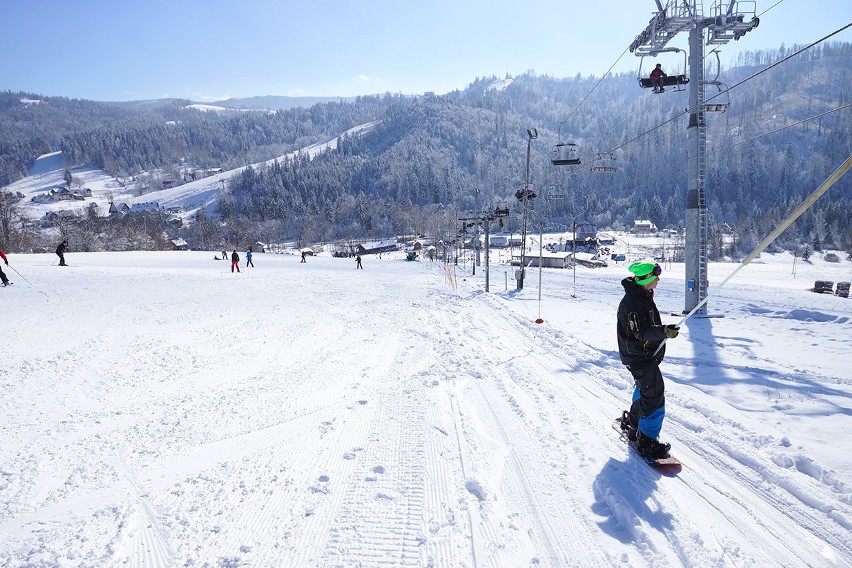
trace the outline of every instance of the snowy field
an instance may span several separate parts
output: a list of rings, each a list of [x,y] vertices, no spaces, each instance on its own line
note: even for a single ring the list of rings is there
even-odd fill
[[[666,378],[668,416],[661,436],[685,465],[676,477],[662,477],[631,453],[610,426],[630,398],[629,374],[616,357],[615,316],[626,266],[572,270],[530,269],[524,291],[517,291],[507,266],[491,267],[489,293],[484,292],[484,271],[391,257],[365,257],[363,271],[351,259],[255,254],[253,267],[234,273],[211,252],[71,253],[68,268],[57,267],[55,255],[10,255],[10,287],[0,289],[5,335],[0,380],[0,567],[237,567],[677,567],[852,567],[852,300],[810,292],[815,280],[852,281],[852,262],[827,263],[818,254],[794,267],[791,255],[763,255],[719,290],[713,289],[736,265],[711,264],[709,313],[722,317],[689,320],[669,346],[662,370]],[[683,265],[664,271],[656,300],[667,324],[683,309]]]

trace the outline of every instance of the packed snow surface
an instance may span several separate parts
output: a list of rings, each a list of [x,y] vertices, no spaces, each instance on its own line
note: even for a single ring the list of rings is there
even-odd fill
[[[9,255],[12,286],[0,289],[5,335],[0,380],[0,566],[445,567],[852,566],[852,299],[810,292],[815,280],[852,280],[852,262],[765,254],[717,290],[735,264],[711,264],[709,318],[690,318],[668,345],[662,368],[667,384],[667,417],[661,437],[685,466],[675,477],[661,476],[629,451],[610,426],[632,394],[629,374],[618,360],[614,327],[625,263],[597,269],[530,269],[523,290],[516,290],[511,268],[493,263],[486,293],[484,267],[403,260],[402,254],[364,257],[361,271],[351,259],[258,253],[238,274],[211,252],[74,253],[59,267],[53,254]],[[666,323],[676,323],[683,308],[683,265],[666,265],[655,297]]]

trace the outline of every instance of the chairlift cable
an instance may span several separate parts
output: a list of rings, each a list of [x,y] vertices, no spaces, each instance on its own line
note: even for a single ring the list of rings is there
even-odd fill
[[[852,107],[852,103],[848,103],[843,106],[826,111],[776,129],[727,146],[707,152],[708,155],[715,154],[729,149],[755,140],[784,130],[830,114],[839,111]]]
[[[725,94],[780,64],[785,62],[794,57],[832,37],[852,26],[851,22],[818,40],[777,61],[758,71],[726,89],[707,99],[703,102],[708,102],[723,94]]]
[[[629,50],[628,46],[609,68],[600,78],[585,96],[560,124],[563,124],[569,120],[579,109],[583,104],[591,95],[604,79],[610,74],[612,70]]]
[[[783,3],[784,0],[778,0],[778,2],[777,2],[765,10],[761,13],[757,15],[758,18],[761,17],[768,12],[782,3]]]
[[[593,141],[593,143],[597,143],[607,137],[611,137],[619,127],[630,119],[636,114],[644,110],[646,106],[656,99],[656,97],[644,97],[644,101],[639,105],[622,120],[605,133]],[[612,153],[611,151],[602,153]]]
[[[852,154],[846,160],[783,221],[752,250],[743,260],[715,289],[721,288],[756,257],[802,215],[812,206],[814,202],[836,183],[852,166]],[[709,300],[709,294],[675,325],[679,327],[702,307]],[[668,339],[664,339],[657,348],[652,357],[656,356]]]

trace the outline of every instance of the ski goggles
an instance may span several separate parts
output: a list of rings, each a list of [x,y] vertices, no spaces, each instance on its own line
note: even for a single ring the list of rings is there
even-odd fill
[[[659,264],[655,264],[651,272],[641,277],[637,276],[635,282],[640,285],[644,285],[649,283],[653,281],[653,279],[660,276],[662,272],[662,269]]]

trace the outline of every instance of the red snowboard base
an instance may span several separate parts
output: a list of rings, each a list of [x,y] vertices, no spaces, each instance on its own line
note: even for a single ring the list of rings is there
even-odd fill
[[[631,447],[632,451],[646,463],[662,475],[669,476],[673,476],[679,473],[682,469],[682,464],[678,459],[671,455],[664,458],[655,459],[646,457],[641,454],[638,449],[637,443],[628,439],[626,433],[621,428],[621,418],[614,420],[612,427],[618,432],[621,439]]]

